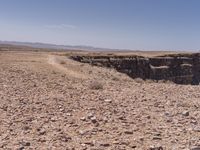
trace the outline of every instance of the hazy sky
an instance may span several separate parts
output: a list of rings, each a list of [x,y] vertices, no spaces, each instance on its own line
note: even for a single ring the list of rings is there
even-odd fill
[[[0,40],[19,41],[40,42],[69,45],[87,45],[99,47],[132,49],[151,50],[200,50],[200,0],[0,0]]]

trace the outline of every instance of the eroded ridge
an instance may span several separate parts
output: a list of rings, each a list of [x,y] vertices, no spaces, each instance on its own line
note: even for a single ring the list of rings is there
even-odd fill
[[[77,61],[84,63],[89,63],[93,65],[100,66],[115,68],[118,71],[126,74],[133,78],[137,78],[157,80],[168,80],[178,84],[186,84],[199,85],[200,81],[200,53],[195,53],[191,54],[175,54],[167,55],[156,57],[145,57],[133,55],[131,56],[114,56],[104,55],[98,56],[100,55],[96,55],[88,56],[90,55],[78,56],[71,56],[71,58]]]

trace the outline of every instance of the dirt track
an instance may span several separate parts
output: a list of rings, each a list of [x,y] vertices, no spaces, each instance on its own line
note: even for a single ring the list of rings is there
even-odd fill
[[[57,150],[64,149],[103,149],[111,149],[115,150],[128,149],[146,150],[151,149],[181,150],[183,149],[188,150],[196,146],[200,145],[200,86],[181,85],[146,82],[133,80],[124,75],[113,70],[95,67],[87,64],[81,64],[68,59],[62,56],[55,56],[48,53],[16,52],[0,52],[0,149],[36,149],[40,150],[47,149],[53,149]],[[94,81],[98,81],[103,85],[103,89],[95,90],[91,89],[91,85]]]

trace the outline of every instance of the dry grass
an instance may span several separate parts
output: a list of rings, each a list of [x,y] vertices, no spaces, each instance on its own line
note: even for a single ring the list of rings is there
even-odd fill
[[[100,82],[96,81],[92,81],[89,85],[89,88],[93,90],[98,90],[103,89],[103,84]]]
[[[135,78],[134,81],[138,83],[144,83],[144,80],[140,78]]]
[[[114,76],[113,78],[112,76],[112,80],[115,81],[120,81],[120,79],[119,78]]]
[[[67,63],[65,61],[61,61],[61,62],[59,63],[63,65]]]

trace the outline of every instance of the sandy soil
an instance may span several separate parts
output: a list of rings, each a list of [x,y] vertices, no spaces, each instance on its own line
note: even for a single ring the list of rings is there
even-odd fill
[[[114,70],[97,67],[72,61],[63,56],[53,55],[51,53],[17,52],[0,52],[0,149],[33,149],[44,150],[48,149],[63,150],[69,149],[88,150],[127,150],[131,149],[144,150],[188,150],[200,146],[200,86],[182,85],[177,85],[170,83],[159,83],[145,82],[141,80],[133,80],[123,74],[119,73]]]

